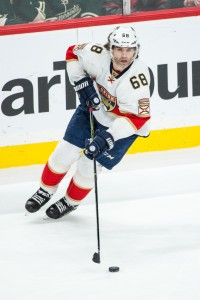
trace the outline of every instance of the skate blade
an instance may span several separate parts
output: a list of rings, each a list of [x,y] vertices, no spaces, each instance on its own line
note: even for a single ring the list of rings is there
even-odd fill
[[[31,214],[29,213],[31,212],[26,211],[25,210],[24,216],[25,214],[25,217]]]

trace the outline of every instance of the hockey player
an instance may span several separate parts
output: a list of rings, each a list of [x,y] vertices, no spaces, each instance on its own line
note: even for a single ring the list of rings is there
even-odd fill
[[[110,170],[119,163],[129,148],[134,142],[138,136],[147,137],[149,134],[149,125],[150,113],[149,108],[150,88],[150,76],[148,67],[139,59],[139,45],[135,30],[131,27],[118,26],[108,37],[108,42],[105,46],[91,43],[73,46],[69,47],[66,54],[67,66],[67,70],[71,83],[79,97],[80,103],[70,121],[66,129],[63,140],[59,142],[55,150],[49,158],[44,168],[41,178],[41,185],[38,191],[26,202],[25,206],[28,211],[32,213],[37,211],[50,200],[52,196],[56,191],[59,184],[70,168],[73,163],[77,161],[77,165],[76,171],[71,180],[63,198],[50,206],[46,211],[47,216],[51,218],[57,219],[76,209],[81,202],[93,188],[94,182],[93,158],[96,158],[98,174],[100,173],[102,166]],[[96,134],[93,140],[90,139],[90,130],[89,107],[93,107],[94,119]]]

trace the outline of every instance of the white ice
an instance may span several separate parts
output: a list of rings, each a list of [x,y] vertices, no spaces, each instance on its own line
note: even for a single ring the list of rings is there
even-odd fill
[[[35,214],[24,215],[24,203],[37,189],[43,165],[27,167],[4,169],[0,169],[0,299],[5,300],[144,300],[200,300],[200,294],[200,147],[189,149],[128,155],[124,159],[112,172],[104,171],[98,180],[101,253],[101,263],[97,264],[92,261],[92,256],[97,250],[95,203],[93,191],[75,212],[56,221],[52,220],[43,220],[45,209]],[[73,172],[73,167],[71,171],[66,177],[51,202],[61,198]],[[108,268],[115,265],[120,267],[120,273],[108,273]]]

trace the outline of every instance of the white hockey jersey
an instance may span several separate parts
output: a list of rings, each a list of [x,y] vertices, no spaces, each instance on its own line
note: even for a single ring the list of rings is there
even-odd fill
[[[133,134],[136,134],[140,136],[149,136],[150,105],[150,76],[148,67],[138,58],[123,71],[119,73],[113,69],[110,52],[101,45],[91,43],[89,44],[83,44],[69,47],[66,54],[68,76],[72,85],[84,77],[89,75],[96,83],[96,88],[100,98],[101,99],[100,110],[94,111],[94,115],[98,122],[107,127],[109,127],[108,131],[112,134],[115,140],[127,137]]]

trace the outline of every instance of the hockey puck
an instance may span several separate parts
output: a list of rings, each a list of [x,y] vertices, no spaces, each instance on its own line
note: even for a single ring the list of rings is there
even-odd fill
[[[109,267],[109,272],[119,272],[119,267],[117,266],[113,266]]]

